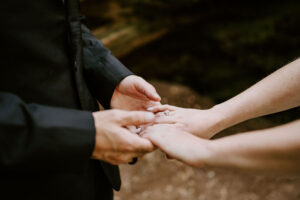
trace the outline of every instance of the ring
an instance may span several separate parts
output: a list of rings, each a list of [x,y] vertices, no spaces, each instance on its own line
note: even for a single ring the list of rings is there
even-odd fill
[[[164,111],[164,115],[167,116],[171,115],[170,114],[170,112],[171,111],[168,110]]]
[[[137,163],[138,159],[136,156],[135,158],[132,158],[134,159],[130,162],[128,163],[131,165],[133,165]]]
[[[139,134],[141,132],[142,128],[140,127],[139,127],[135,130],[135,134]]]

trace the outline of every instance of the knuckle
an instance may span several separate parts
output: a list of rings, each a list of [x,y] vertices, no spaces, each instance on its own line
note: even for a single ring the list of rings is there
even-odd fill
[[[136,79],[139,81],[145,81],[142,77],[138,76],[136,76]]]
[[[143,113],[140,111],[131,111],[131,112],[127,114],[125,118],[128,120],[141,121],[139,120],[143,119],[144,113]]]
[[[141,148],[142,152],[147,153],[149,153],[153,151],[153,146],[149,145],[150,146],[146,145],[148,146],[144,146]]]
[[[126,152],[130,152],[134,151],[134,149],[131,145],[127,145],[123,147],[122,150],[122,151]]]
[[[121,141],[119,148],[121,151],[130,152],[134,150],[134,145],[133,147],[132,141],[128,140],[129,139],[125,139]]]

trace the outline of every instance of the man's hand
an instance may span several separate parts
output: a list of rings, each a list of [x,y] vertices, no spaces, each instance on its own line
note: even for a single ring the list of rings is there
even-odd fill
[[[155,123],[162,124],[181,124],[180,130],[188,132],[202,138],[208,139],[212,137],[217,133],[225,128],[226,128],[223,123],[223,117],[218,111],[213,108],[206,110],[192,109],[188,109],[167,105],[159,105],[148,109],[155,113],[157,113]]]
[[[131,75],[122,80],[116,88],[112,97],[111,102],[111,107],[116,109],[129,110],[145,110],[149,107],[157,105],[160,105],[160,101],[161,99],[160,97],[153,86],[140,77],[133,75]]]
[[[129,130],[123,127],[130,125],[136,125],[136,126],[153,122],[154,116],[152,113],[139,111],[132,111],[111,110],[98,112],[93,113],[94,118],[95,122],[96,132],[96,139],[94,151],[92,157],[96,159],[105,161],[111,164],[123,164],[131,162],[135,157],[141,157],[145,154],[153,151],[154,147],[150,141],[130,132]]]

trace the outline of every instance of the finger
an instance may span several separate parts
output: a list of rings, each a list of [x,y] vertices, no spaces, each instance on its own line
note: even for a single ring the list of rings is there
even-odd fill
[[[137,137],[131,139],[131,143],[133,148],[133,151],[138,154],[140,154],[137,157],[141,156],[147,153],[149,153],[155,150],[155,148],[151,141],[150,141],[147,139],[143,138],[139,136],[135,136]]]
[[[120,111],[120,115],[118,121],[122,126],[134,125],[138,126],[144,124],[153,123],[155,118],[154,114],[149,112],[139,111]]]
[[[159,133],[151,132],[151,130],[147,131],[145,131],[142,136],[143,138],[147,139],[152,142],[155,146],[161,150],[163,149],[161,148],[168,145],[165,145],[169,142],[167,142],[168,138],[166,138],[162,135],[165,133]]]
[[[170,160],[173,160],[174,158],[170,156],[167,154],[166,153],[166,158]]]
[[[154,146],[150,141],[135,134],[130,133],[127,129],[123,128],[124,129],[120,129],[119,132],[122,136],[122,142],[119,144],[122,146],[119,146],[119,151],[125,153],[132,153],[136,156],[134,157],[138,157],[146,153],[150,153],[150,152],[154,151],[155,147]]]
[[[178,121],[175,117],[171,116],[165,116],[163,113],[162,115],[156,116],[154,122],[154,124],[174,124],[178,123]]]
[[[109,152],[111,153],[107,153],[101,158],[95,158],[103,161],[104,161],[111,164],[112,165],[118,165],[126,162],[124,161],[126,160],[121,161],[123,160],[118,159],[120,154],[119,153],[115,153]]]
[[[172,125],[168,124],[160,124],[158,125],[154,125],[146,129],[141,135],[142,137],[147,139],[151,141],[154,145],[159,146],[160,146],[160,143],[169,143],[170,138],[168,137],[173,135],[176,130],[176,124]]]
[[[130,132],[135,134],[137,131],[137,127],[136,126],[128,125],[130,126],[126,126],[126,127]]]
[[[150,111],[147,109],[154,107],[161,105],[162,104],[158,101],[154,101],[150,100],[147,99],[147,103],[146,101],[143,106],[143,110],[145,110]]]
[[[153,125],[153,123],[149,123],[151,124],[142,125],[138,128],[140,128],[138,134],[137,132],[138,135],[142,134],[143,131],[149,127]]]
[[[148,139],[142,138],[140,137],[139,139],[135,141],[135,145],[134,145],[136,150],[139,154],[139,156],[143,155],[147,153],[149,153],[155,150],[155,148],[151,141],[147,140]]]
[[[164,112],[158,112],[155,114],[156,118],[158,117],[165,116]]]
[[[158,105],[156,106],[150,107],[146,110],[149,111],[150,111],[154,113],[161,112],[163,112],[167,110],[172,111],[176,111],[174,110],[179,109],[177,107],[168,105]]]
[[[155,101],[160,101],[161,99],[161,98],[158,94],[155,88],[150,84],[143,79],[141,78],[136,82],[135,86],[138,92],[142,93],[144,95],[149,99]]]
[[[119,154],[118,153],[116,154],[110,155],[107,159],[108,162],[111,163],[116,164],[114,165],[123,164],[127,164],[131,162],[135,157],[137,155],[133,154],[121,154],[123,153]]]
[[[148,139],[161,151],[167,155],[165,156],[169,159],[173,159],[177,156],[173,155],[174,153],[174,149],[179,148],[181,147],[176,145],[172,143],[168,137],[163,133],[155,133],[148,132],[142,136]]]

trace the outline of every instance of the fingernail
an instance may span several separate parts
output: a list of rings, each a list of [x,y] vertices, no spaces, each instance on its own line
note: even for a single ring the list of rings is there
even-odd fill
[[[153,111],[154,109],[154,107],[151,107],[147,108],[147,111]]]

